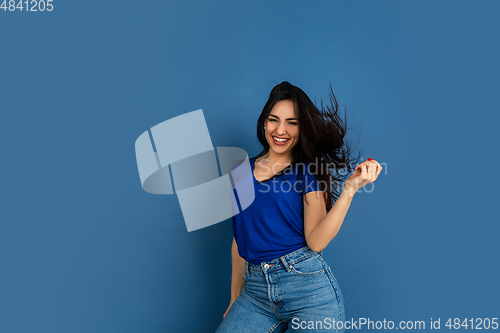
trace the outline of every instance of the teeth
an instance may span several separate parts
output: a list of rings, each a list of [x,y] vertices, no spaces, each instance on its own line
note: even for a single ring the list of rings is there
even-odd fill
[[[275,140],[279,142],[284,142],[288,140],[289,139],[281,139],[274,137]]]

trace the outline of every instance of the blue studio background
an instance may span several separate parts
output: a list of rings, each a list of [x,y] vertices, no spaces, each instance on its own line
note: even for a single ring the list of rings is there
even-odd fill
[[[141,133],[160,122],[202,108],[215,147],[241,147],[254,157],[259,151],[255,124],[273,85],[286,80],[302,88],[312,99],[328,101],[328,82],[332,85],[343,113],[345,107],[353,129],[350,136],[366,158],[371,157],[386,165],[372,192],[356,194],[340,233],[323,252],[345,294],[347,318],[379,320],[424,320],[428,332],[430,318],[441,318],[441,330],[447,318],[500,318],[498,253],[498,140],[495,133],[499,118],[496,95],[499,87],[498,2],[492,1],[177,1],[53,1],[53,12],[0,11],[0,93],[2,160],[0,235],[0,332],[74,333],[85,332],[215,332],[230,301],[232,230],[230,220],[188,234],[176,195],[152,195],[142,190],[136,164],[134,142]]]

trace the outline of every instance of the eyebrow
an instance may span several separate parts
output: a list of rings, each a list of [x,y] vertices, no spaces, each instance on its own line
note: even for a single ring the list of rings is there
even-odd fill
[[[299,120],[296,118],[288,118],[285,120]],[[271,116],[275,117],[279,119],[279,117],[273,114],[269,114],[269,116]]]

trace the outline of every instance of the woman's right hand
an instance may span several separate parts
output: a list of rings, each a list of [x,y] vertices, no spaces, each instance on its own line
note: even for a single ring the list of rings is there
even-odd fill
[[[230,309],[235,300],[231,300],[229,305],[225,313],[224,313],[223,317],[224,319],[226,315]]]
[[[364,186],[375,181],[382,170],[382,166],[375,160],[369,157],[367,160],[363,162],[356,166],[354,171],[350,177],[345,181],[344,186],[345,191],[353,194],[355,193]]]

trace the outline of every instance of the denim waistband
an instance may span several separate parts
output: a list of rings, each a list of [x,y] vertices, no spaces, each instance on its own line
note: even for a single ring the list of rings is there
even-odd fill
[[[269,272],[284,268],[287,271],[289,271],[294,263],[315,255],[322,254],[323,250],[316,252],[311,249],[308,245],[302,248],[288,254],[272,260],[263,262],[259,264],[254,264],[245,260],[245,274],[250,276],[250,271],[257,272]]]

